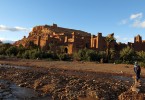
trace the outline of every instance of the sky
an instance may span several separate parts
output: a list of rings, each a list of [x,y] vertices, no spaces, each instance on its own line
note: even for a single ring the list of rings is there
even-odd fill
[[[51,25],[54,23],[61,27],[69,28],[74,29],[85,31],[90,33],[93,35],[97,35],[98,32],[101,32],[103,36],[105,36],[111,33],[114,33],[117,40],[117,42],[121,42],[125,43],[130,42],[134,42],[134,37],[140,34],[145,41],[145,8],[144,3],[145,5],[145,0],[0,0],[0,40],[16,41],[21,39],[24,37],[22,36],[27,36],[34,26],[43,25]]]

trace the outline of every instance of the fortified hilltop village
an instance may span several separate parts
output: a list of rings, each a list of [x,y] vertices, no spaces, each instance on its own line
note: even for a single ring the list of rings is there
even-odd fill
[[[33,28],[31,32],[30,32],[28,37],[24,36],[23,39],[20,40],[15,42],[14,45],[19,46],[20,44],[24,46],[25,47],[27,47],[28,43],[29,42],[31,41],[32,42],[38,46],[43,50],[48,50],[50,49],[50,45],[52,45],[51,51],[52,49],[55,53],[55,51],[59,51],[61,46],[63,50],[66,53],[71,54],[78,51],[80,49],[86,48],[91,49],[98,51],[105,51],[107,47],[107,43],[106,43],[105,39],[107,36],[106,37],[102,36],[102,33],[98,33],[97,35],[92,35],[89,33],[79,30],[70,29],[66,28],[58,27],[57,24],[53,24],[51,27],[51,25],[37,26]],[[132,48],[136,51],[145,51],[145,40],[142,40],[142,37],[139,35],[138,35],[134,37],[134,43],[132,43],[128,42],[128,44],[122,43],[118,43],[115,41],[111,42],[110,48],[115,48],[115,50],[119,50],[118,51],[127,46],[133,47]],[[110,34],[109,33],[108,37],[110,36],[114,36],[114,33]]]

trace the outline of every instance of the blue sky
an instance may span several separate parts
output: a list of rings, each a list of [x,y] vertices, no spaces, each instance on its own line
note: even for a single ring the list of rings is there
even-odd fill
[[[0,0],[0,40],[11,40],[15,41],[21,39],[24,35],[27,36],[31,29],[35,26],[40,25],[44,25],[46,24],[51,25],[54,23],[58,24],[58,26],[63,27],[81,30],[88,32],[95,35],[99,32],[102,32],[104,37],[105,36],[110,33],[115,33],[115,37],[116,37],[118,41],[126,43],[132,41],[133,41],[134,36],[140,34],[144,40],[145,38],[145,5],[144,7],[145,1],[143,0]]]

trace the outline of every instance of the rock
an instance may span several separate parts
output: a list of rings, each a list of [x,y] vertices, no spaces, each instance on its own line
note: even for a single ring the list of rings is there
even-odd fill
[[[24,82],[26,83],[22,83],[17,86],[24,87],[28,86],[28,83]]]
[[[94,98],[99,99],[98,95],[97,95],[96,91],[89,91],[88,94],[89,96]]]
[[[137,93],[141,92],[140,91],[140,89],[138,87],[134,86],[132,88],[131,86],[131,91],[133,91]]]

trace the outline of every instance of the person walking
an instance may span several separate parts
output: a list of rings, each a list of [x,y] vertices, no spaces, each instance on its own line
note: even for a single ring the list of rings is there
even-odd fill
[[[136,80],[137,82],[141,79],[140,78],[141,69],[138,63],[136,62],[135,61],[134,67],[134,71],[136,75]]]

